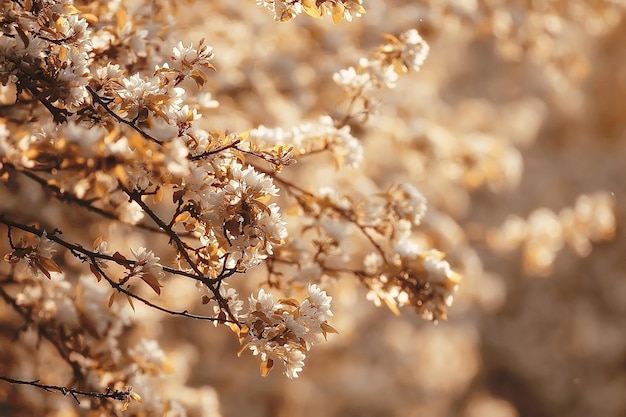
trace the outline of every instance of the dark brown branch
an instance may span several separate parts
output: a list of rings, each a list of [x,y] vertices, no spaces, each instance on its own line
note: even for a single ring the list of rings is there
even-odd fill
[[[4,163],[5,168],[10,168],[19,173],[38,183],[42,188],[50,190],[58,200],[69,203],[73,203],[103,217],[108,219],[120,221],[120,220],[115,214],[102,209],[93,205],[89,202],[78,197],[69,191],[63,190],[59,187],[50,183],[46,180],[27,170],[21,170],[9,163]],[[144,224],[138,224],[133,226],[135,227],[152,232],[161,233],[161,230]]]
[[[176,316],[181,316],[194,319],[216,322],[230,322],[230,320],[225,320],[217,318],[192,314],[186,310],[182,311],[176,311],[165,308],[153,303],[146,299],[124,288],[122,284],[117,283],[109,277],[97,263],[92,258],[92,265],[97,269],[99,273],[113,288],[122,293],[137,300],[150,307],[165,313]]]
[[[58,237],[55,233],[46,235],[48,239],[64,247],[75,254],[80,254],[79,259],[90,262],[96,268],[99,273],[109,284],[113,288],[122,293],[139,301],[148,306],[165,313],[177,316],[182,316],[199,320],[239,323],[231,314],[229,321],[212,317],[191,314],[187,311],[177,311],[171,310],[153,303],[146,299],[130,291],[106,275],[97,263],[97,259],[111,261],[123,266],[134,266],[136,261],[123,259],[109,255],[97,253],[86,249],[79,245],[70,243]],[[194,279],[202,282],[215,292],[219,295],[219,291],[212,286],[216,281],[204,277],[200,274],[196,275],[168,267],[162,266],[163,270],[174,275],[179,275]],[[42,235],[43,231],[36,228],[17,223],[7,219],[0,215],[0,222],[8,226],[25,231],[38,236]],[[0,296],[3,296],[1,289]],[[216,297],[216,301],[221,302]]]
[[[78,390],[79,389],[61,386],[42,384],[37,380],[30,381],[20,380],[0,375],[0,379],[10,383],[11,384],[22,385],[26,385],[42,389],[48,392],[59,392],[66,396],[69,394],[79,405],[80,403],[78,396],[83,396],[102,399],[110,399],[120,401],[127,401],[130,396],[130,390],[126,391],[122,391],[118,390],[112,391],[108,389],[104,393],[100,392],[94,392]]]
[[[200,154],[191,156],[188,159],[192,161],[195,161],[203,159],[207,157],[224,151],[233,148],[240,150],[239,149],[235,147],[242,141],[238,138],[237,140],[229,144],[217,149],[215,149],[211,151],[204,152]]]
[[[136,125],[133,121],[129,121],[123,118],[109,108],[108,103],[99,96],[91,87],[87,86],[87,89],[91,95],[94,101],[100,105],[110,115],[119,122],[124,124],[128,126],[134,130],[146,139],[155,143],[162,146],[162,142],[147,133]]]
[[[147,205],[142,199],[140,194],[124,189],[125,193],[142,208],[142,209],[161,229],[167,233],[171,240],[176,246],[177,250],[197,275],[197,279],[204,283],[207,288],[212,292],[221,309],[226,312],[231,321],[235,323],[238,322],[230,310],[227,302],[222,297],[219,292],[219,288],[213,284],[220,282],[223,277],[219,277],[215,280],[203,276],[202,273],[187,251],[187,247],[175,231],[160,218]]]

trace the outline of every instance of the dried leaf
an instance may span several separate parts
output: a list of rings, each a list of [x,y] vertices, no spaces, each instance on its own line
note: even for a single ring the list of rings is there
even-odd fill
[[[181,189],[176,191],[173,193],[173,202],[176,203],[182,201],[184,195],[186,191],[185,189]]]
[[[143,273],[140,277],[143,281],[147,283],[159,296],[160,294],[160,289],[162,286],[156,277],[155,277],[151,274],[147,273]]]
[[[49,279],[51,279],[51,276],[49,272],[38,262],[36,262],[36,265],[41,272]]]
[[[334,328],[326,322],[322,322],[320,326],[323,331],[327,333],[329,333],[338,334],[339,332]]]
[[[206,81],[204,77],[197,75],[191,75],[191,77],[194,81],[199,89],[202,89]]]
[[[132,299],[133,298],[127,295],[127,300],[131,307],[134,312],[135,310],[135,309]]]
[[[266,377],[272,369],[274,364],[273,360],[268,358],[267,361],[262,361],[260,365],[260,369],[262,377]]]
[[[40,258],[40,263],[46,270],[54,272],[62,272],[61,268],[57,265],[55,261],[49,258]]]
[[[122,261],[127,261],[127,258],[125,257],[117,251],[111,256],[116,260]],[[123,263],[125,262],[121,262]]]
[[[25,49],[26,48],[28,47],[30,42],[27,35],[20,26],[15,26],[16,32],[17,30],[18,35],[24,44]]]
[[[99,272],[96,267],[92,264],[90,264],[90,269],[93,274],[94,274],[97,279],[98,282],[100,282],[102,278],[101,274]]]
[[[113,304],[115,300],[116,292],[113,292],[110,297],[108,303],[108,307],[110,308]]]

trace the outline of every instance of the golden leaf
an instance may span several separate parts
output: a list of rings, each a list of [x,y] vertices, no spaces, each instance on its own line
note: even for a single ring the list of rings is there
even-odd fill
[[[332,18],[334,23],[336,24],[340,22],[343,18],[344,11],[344,7],[342,4],[338,3],[334,3],[332,7]]]
[[[302,6],[305,12],[306,13],[310,16],[314,17],[315,18],[321,18],[323,14],[322,13],[321,7],[317,7],[314,0],[303,0],[302,2]]]
[[[57,31],[60,32],[64,31],[63,30],[63,27],[66,21],[66,19],[62,16],[58,18],[55,23]]]
[[[250,130],[246,130],[246,131],[239,133],[238,138],[242,141],[244,141],[248,138],[250,134]]]
[[[165,359],[163,362],[162,367],[163,365],[163,372],[167,374],[172,374],[175,372],[175,368],[174,366],[169,360]]]
[[[299,301],[293,298],[282,298],[277,301],[280,303],[292,306],[297,308],[301,306],[300,305]]]
[[[118,180],[126,189],[130,189],[130,187],[126,173],[124,169],[124,166],[120,164],[117,164],[113,170],[113,171]]]
[[[96,249],[101,244],[103,240],[103,236],[101,235],[94,240],[93,245],[93,249]]]
[[[237,356],[240,357],[241,355],[246,349],[250,344],[250,342],[248,342],[244,344],[237,353]]]
[[[267,325],[271,326],[274,324],[273,323],[265,314],[265,313],[258,311],[254,311],[250,313],[250,314],[258,318],[267,324]]]
[[[119,7],[116,14],[117,20],[117,25],[118,29],[122,29],[125,25],[127,21],[127,15],[125,10],[123,7]]]
[[[457,284],[462,280],[463,276],[460,274],[453,271],[451,271],[451,274],[447,277],[453,284]]]
[[[178,223],[186,221],[190,217],[191,213],[187,211],[183,211],[175,217],[174,222],[174,223]]]
[[[130,395],[132,398],[133,399],[143,404],[143,402],[142,398],[138,393],[134,392],[133,391]]]
[[[397,316],[401,315],[400,314],[400,312],[394,300],[387,297],[381,297],[382,300],[389,309],[390,310]]]
[[[76,7],[70,4],[64,4],[63,7],[63,12],[70,15],[75,14],[79,14],[80,12]]]
[[[237,323],[227,322],[226,325],[239,337],[241,329]]]

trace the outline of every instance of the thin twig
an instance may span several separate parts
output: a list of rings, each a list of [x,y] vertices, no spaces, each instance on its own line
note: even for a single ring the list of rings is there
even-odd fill
[[[123,118],[113,111],[108,105],[91,87],[87,86],[87,89],[91,95],[95,102],[96,102],[107,111],[107,113],[119,122],[125,124],[134,130],[146,139],[151,141],[161,146],[163,142],[153,137],[137,126],[133,121],[129,121]]]
[[[230,315],[228,320],[211,317],[192,314],[187,311],[179,311],[171,310],[153,303],[146,299],[130,291],[106,275],[96,261],[101,260],[111,261],[123,266],[134,266],[137,261],[129,260],[90,251],[79,245],[70,243],[58,237],[55,233],[46,235],[48,239],[64,247],[74,253],[80,254],[83,261],[89,261],[114,289],[143,303],[148,306],[171,315],[180,316],[201,320],[238,323],[234,316]],[[38,236],[43,235],[43,230],[21,224],[7,219],[0,213],[0,222],[10,227],[14,227]],[[179,275],[194,279],[204,283],[206,285],[213,284],[215,280],[183,271],[163,266],[163,270],[175,275]],[[219,291],[212,286],[208,287],[213,290],[219,295]],[[3,293],[0,289],[0,297]],[[221,302],[216,297],[216,301]]]
[[[108,390],[103,393],[99,392],[84,391],[79,389],[53,385],[44,384],[40,383],[38,379],[32,381],[20,380],[0,375],[0,380],[3,380],[12,384],[33,386],[44,390],[48,392],[56,391],[61,393],[65,396],[70,395],[79,405],[80,403],[78,396],[83,396],[102,399],[110,399],[120,401],[124,401],[128,400],[131,391],[124,391],[118,390],[112,391]]]
[[[176,246],[178,251],[192,269],[198,276],[199,280],[205,284],[213,294],[220,307],[226,312],[228,316],[234,323],[238,322],[230,310],[227,302],[223,298],[214,283],[221,281],[224,277],[219,277],[215,280],[208,278],[199,279],[204,276],[187,251],[187,247],[178,235],[178,234],[159,217],[147,205],[142,199],[140,194],[124,189],[125,193],[142,208],[142,210],[164,231],[165,231],[172,241]]]
[[[5,167],[10,168],[36,182],[42,187],[51,191],[57,199],[64,202],[73,203],[101,216],[108,219],[120,221],[118,217],[113,213],[107,211],[93,205],[89,202],[78,197],[72,193],[66,190],[61,190],[61,188],[53,184],[51,184],[46,180],[27,170],[21,170],[11,164],[5,163]],[[135,227],[152,232],[162,233],[160,229],[152,227],[148,225],[140,224],[135,225]]]
[[[195,161],[203,159],[207,157],[224,151],[233,148],[234,148],[241,151],[241,150],[235,147],[242,141],[238,139],[233,142],[220,148],[205,152],[202,153],[197,155],[190,156],[188,159],[192,161]]]

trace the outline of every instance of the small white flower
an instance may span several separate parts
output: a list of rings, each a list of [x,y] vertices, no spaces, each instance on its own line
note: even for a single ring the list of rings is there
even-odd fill
[[[270,293],[266,293],[264,289],[260,288],[257,298],[251,295],[249,298],[249,303],[251,311],[259,311],[267,313],[271,313],[275,306],[274,296]]]
[[[148,274],[158,279],[162,278],[165,275],[162,269],[162,267],[159,263],[160,257],[155,256],[153,252],[143,247],[140,247],[136,250],[131,247],[131,252],[132,252],[136,260],[134,268],[134,274]]]

